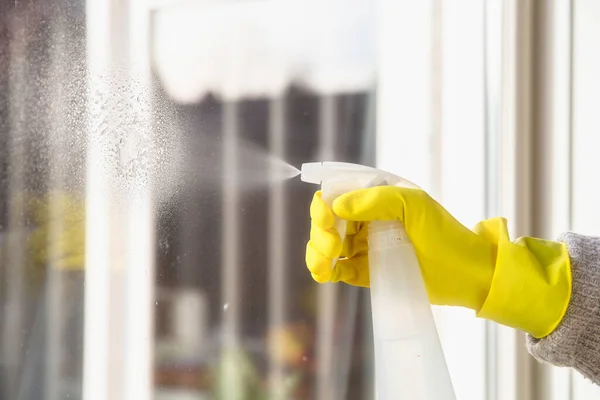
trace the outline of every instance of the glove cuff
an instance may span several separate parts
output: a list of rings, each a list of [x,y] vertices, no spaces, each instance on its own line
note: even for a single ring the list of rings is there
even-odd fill
[[[510,242],[505,219],[491,221],[487,226],[491,229],[496,229],[495,235],[498,251],[495,270],[489,293],[477,316],[511,327],[522,330],[537,338],[545,337],[555,329],[565,315],[571,295],[572,285],[571,267],[567,247],[562,243],[526,237],[518,239],[514,242]]]
[[[571,299],[566,313],[558,326],[551,334],[544,338],[538,340],[528,335],[527,340],[528,351],[540,362],[546,362],[556,366],[573,368],[600,386],[600,348],[597,344],[600,336],[600,238],[580,235],[573,233],[565,233],[557,239],[568,246],[571,261],[573,281],[573,287]]]

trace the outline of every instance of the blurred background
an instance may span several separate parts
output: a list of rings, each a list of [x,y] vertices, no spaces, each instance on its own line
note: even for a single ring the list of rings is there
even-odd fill
[[[494,215],[507,216],[513,238],[524,235],[552,238],[567,230],[598,236],[600,214],[595,172],[600,166],[600,114],[595,110],[600,89],[600,3],[593,0],[427,0],[423,1],[309,0],[31,0],[0,3],[0,399],[374,399],[369,291],[344,285],[314,284],[303,262],[309,228],[308,207],[315,188],[289,177],[304,162],[322,160],[345,161],[377,166],[418,183],[467,226]],[[457,397],[461,400],[587,400],[599,397],[600,390],[568,370],[538,364],[526,353],[524,334],[476,319],[470,311],[434,306],[435,316]]]

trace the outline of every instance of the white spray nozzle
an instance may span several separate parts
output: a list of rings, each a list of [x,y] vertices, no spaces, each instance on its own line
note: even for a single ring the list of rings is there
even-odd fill
[[[301,169],[301,180],[308,183],[319,184],[324,184],[329,181],[340,182],[348,182],[350,185],[345,185],[348,190],[354,190],[383,184],[408,187],[413,188],[418,188],[418,186],[404,179],[390,173],[371,167],[356,164],[340,162],[315,162],[311,163],[303,163]]]
[[[301,169],[301,179],[303,182],[315,184],[320,184],[322,180],[322,176],[323,162],[314,162],[312,163],[306,163],[302,164]]]

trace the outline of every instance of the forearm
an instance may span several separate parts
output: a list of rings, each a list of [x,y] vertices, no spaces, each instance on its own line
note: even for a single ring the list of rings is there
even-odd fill
[[[558,366],[572,367],[597,384],[600,384],[600,237],[591,237],[568,233],[561,236],[559,240],[566,243],[571,260],[572,280],[573,284],[571,297],[567,311],[559,325],[551,334],[544,338],[538,340],[528,335],[527,346],[531,354],[541,362],[545,362]]]

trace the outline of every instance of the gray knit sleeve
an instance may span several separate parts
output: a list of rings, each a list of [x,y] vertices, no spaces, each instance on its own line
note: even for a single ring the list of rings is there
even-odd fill
[[[527,342],[528,351],[539,361],[559,366],[571,367],[576,370],[595,383],[600,385],[600,237],[591,237],[568,233],[563,235],[558,239],[566,244],[571,260],[573,284],[571,299],[566,313],[560,324],[551,334],[544,338],[538,340],[528,335]]]

